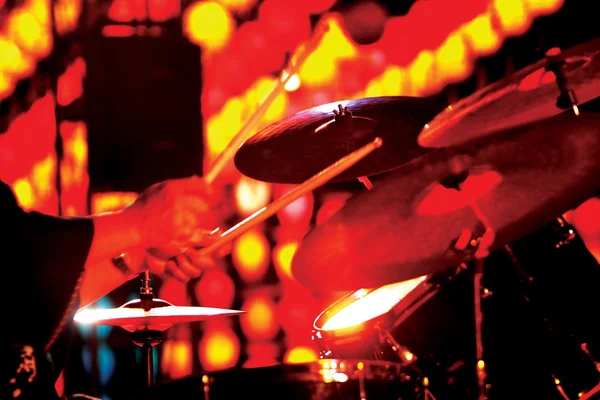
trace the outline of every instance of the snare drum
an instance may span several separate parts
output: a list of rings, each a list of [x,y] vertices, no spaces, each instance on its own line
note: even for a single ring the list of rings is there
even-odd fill
[[[331,359],[299,364],[284,364],[266,367],[228,370],[209,373],[199,377],[191,377],[162,384],[151,389],[149,395],[145,394],[139,400],[189,398],[209,400],[256,399],[315,400],[409,400],[424,399],[424,390],[417,374],[410,368],[396,363],[377,361],[356,361]]]
[[[317,317],[313,326],[313,339],[318,346],[321,359],[340,358],[366,359],[391,361],[416,368],[437,398],[464,398],[464,390],[471,386],[473,379],[465,369],[475,352],[474,338],[473,325],[474,312],[472,296],[473,288],[463,265],[444,274],[429,275],[372,289],[361,289],[347,294],[332,304]]]

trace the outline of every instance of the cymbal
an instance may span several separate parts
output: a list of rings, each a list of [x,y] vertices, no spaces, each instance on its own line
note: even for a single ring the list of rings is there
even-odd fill
[[[522,69],[506,79],[496,82],[449,106],[425,125],[418,137],[418,145],[429,148],[454,146],[476,138],[537,121],[565,112],[565,108],[557,107],[557,99],[561,93],[554,74],[547,69],[553,63],[549,57]],[[600,96],[600,39],[594,39],[556,54],[552,57],[565,61],[563,69],[568,85],[581,105]]]
[[[126,303],[119,308],[105,309],[84,309],[77,312],[74,318],[75,322],[80,324],[101,325],[118,326],[132,332],[144,329],[162,331],[167,329],[174,324],[201,321],[221,317],[243,314],[244,311],[205,307],[181,306],[175,306],[161,299],[152,299],[152,307],[148,311],[141,307],[141,300],[133,300]]]
[[[383,140],[383,146],[374,154],[368,156],[346,171],[335,177],[332,181],[343,181],[377,174],[397,168],[428,152],[416,143],[416,138],[425,123],[429,121],[444,108],[445,104],[434,98],[425,98],[390,96],[337,101],[306,110],[274,123],[260,130],[241,145],[234,156],[234,164],[241,173],[256,180],[275,183],[300,184],[336,161],[379,137]]]
[[[600,113],[579,115],[561,114],[539,123],[521,127],[449,149],[437,149],[409,167],[390,172],[378,180],[370,191],[361,192],[350,199],[343,208],[308,234],[298,249],[292,262],[292,273],[300,283],[315,290],[353,290],[380,286],[443,271],[475,258],[471,248],[454,249],[459,242],[480,237],[493,238],[488,250],[493,251],[536,230],[593,196],[600,187]],[[461,191],[452,188],[452,177],[462,177]],[[490,226],[495,236],[483,235]],[[485,218],[478,218],[475,213],[478,209]]]

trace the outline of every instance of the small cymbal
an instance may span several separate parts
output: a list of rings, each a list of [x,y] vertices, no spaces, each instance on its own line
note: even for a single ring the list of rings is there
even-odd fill
[[[561,92],[553,72],[547,70],[551,62],[549,58],[545,58],[519,71],[506,79],[496,82],[449,106],[425,125],[418,137],[419,145],[429,148],[454,146],[476,138],[537,121],[556,115],[568,109],[557,106],[557,100]],[[558,53],[555,57],[565,61],[563,69],[568,85],[581,105],[600,96],[600,39],[595,39]]]
[[[421,98],[390,96],[338,101],[305,110],[268,126],[260,130],[241,145],[234,157],[235,166],[242,174],[257,180],[275,183],[300,184],[336,161],[379,137],[383,140],[384,145],[374,154],[369,156],[336,177],[331,181],[343,181],[377,174],[397,168],[430,151],[419,146],[415,140],[424,125],[444,108],[445,104],[433,98]]]
[[[124,304],[120,308],[104,309],[84,309],[77,312],[74,318],[75,322],[81,324],[100,325],[119,326],[131,332],[146,329],[160,331],[166,330],[174,324],[201,321],[214,318],[243,314],[244,311],[205,307],[179,306],[175,306],[163,300],[157,299],[152,299],[152,308],[146,310],[142,308],[140,300],[133,300]]]
[[[349,200],[343,208],[308,234],[297,251],[292,263],[292,274],[304,285],[315,290],[352,290],[380,286],[442,271],[474,258],[470,248],[471,240],[483,236],[486,226],[491,227],[494,234],[489,250],[493,251],[538,229],[594,195],[600,187],[600,113],[579,115],[561,114],[540,123],[521,127],[449,149],[438,149],[406,168],[390,172],[377,181],[372,190],[359,193]],[[452,180],[461,181],[461,191],[452,188]],[[485,220],[476,216],[473,210],[480,210]],[[478,207],[469,207],[473,201]]]

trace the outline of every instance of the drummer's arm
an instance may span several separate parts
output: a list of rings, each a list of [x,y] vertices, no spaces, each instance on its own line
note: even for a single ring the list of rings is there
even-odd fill
[[[128,281],[140,275],[129,272],[117,266],[118,262],[113,261],[110,257],[104,260],[86,263],[81,284],[79,291],[79,307],[82,308],[94,302],[100,298],[116,289]]]

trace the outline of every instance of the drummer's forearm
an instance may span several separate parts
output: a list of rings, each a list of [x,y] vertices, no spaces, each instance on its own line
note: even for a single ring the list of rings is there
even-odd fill
[[[128,281],[138,276],[136,273],[127,273],[115,266],[110,258],[97,262],[88,262],[85,267],[81,284],[79,291],[80,305],[80,309],[94,302],[114,290]]]

